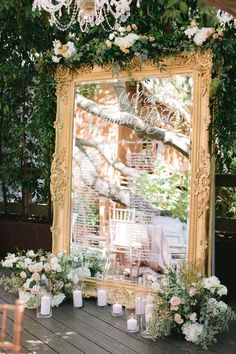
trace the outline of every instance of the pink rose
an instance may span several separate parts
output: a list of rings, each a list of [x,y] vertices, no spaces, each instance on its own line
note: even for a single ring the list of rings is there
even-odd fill
[[[170,302],[171,306],[176,307],[180,305],[182,303],[180,298],[176,296],[172,296],[172,299],[171,297]]]
[[[45,263],[44,266],[45,271],[48,272],[51,270],[51,265],[49,263]]]
[[[37,273],[33,273],[31,278],[32,278],[33,281],[39,281],[40,279],[40,275]]]
[[[21,273],[20,271],[20,277],[24,279],[28,276],[27,275],[23,270]]]

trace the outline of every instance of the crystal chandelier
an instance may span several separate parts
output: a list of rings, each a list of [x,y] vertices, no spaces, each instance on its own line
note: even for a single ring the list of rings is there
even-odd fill
[[[102,24],[105,20],[111,30],[116,27],[119,22],[125,22],[130,15],[130,5],[133,0],[34,0],[33,5],[33,10],[39,9],[40,10],[44,10],[50,14],[51,19],[51,23],[55,25],[58,29],[62,30],[66,30],[72,25],[78,21],[82,32],[87,32],[91,26],[92,27]],[[67,24],[63,24],[60,20],[65,12],[66,11],[68,16],[70,16],[70,20]],[[114,25],[111,25],[109,20],[111,14],[114,19]],[[139,0],[137,4],[138,7]]]

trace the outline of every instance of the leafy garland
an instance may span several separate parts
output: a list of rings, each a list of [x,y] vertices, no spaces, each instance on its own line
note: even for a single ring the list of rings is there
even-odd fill
[[[59,33],[54,42],[53,50],[45,52],[39,59],[38,63],[42,70],[54,70],[58,65],[75,70],[85,65],[91,69],[96,65],[103,67],[107,65],[112,65],[114,73],[132,68],[133,61],[140,65],[149,59],[158,64],[164,56],[175,56],[183,52],[202,51],[210,48],[213,54],[212,86],[211,95],[211,109],[214,119],[213,140],[216,145],[217,166],[219,171],[230,172],[232,168],[232,162],[236,155],[233,147],[236,134],[236,122],[235,118],[236,112],[236,96],[235,81],[236,65],[234,59],[236,52],[236,28],[234,20],[227,15],[223,14],[220,20],[217,16],[216,11],[198,7],[197,1],[154,0],[150,1],[143,0],[141,8],[137,9],[135,1],[132,5],[131,16],[125,25],[121,25],[118,29],[108,32],[105,27],[93,28],[87,33],[81,33],[76,27],[71,29],[71,33]]]

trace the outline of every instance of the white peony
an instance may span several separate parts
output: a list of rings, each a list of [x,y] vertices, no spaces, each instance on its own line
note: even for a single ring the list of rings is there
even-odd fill
[[[129,34],[123,37],[116,37],[114,41],[114,42],[117,46],[122,47],[128,48],[132,46],[135,42],[135,41],[139,39],[139,36],[137,34],[133,33],[129,33]]]

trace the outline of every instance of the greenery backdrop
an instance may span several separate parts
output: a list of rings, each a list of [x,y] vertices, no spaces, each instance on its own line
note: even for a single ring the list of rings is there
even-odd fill
[[[54,75],[57,64],[52,61],[53,49],[53,41],[60,40],[63,45],[71,41],[75,49],[74,55],[67,59],[61,56],[60,65],[68,66],[74,69],[84,65],[92,66],[96,64],[103,66],[108,63],[113,64],[113,72],[128,68],[134,58],[141,63],[149,58],[157,62],[164,56],[177,54],[186,51],[211,49],[213,54],[213,62],[211,96],[211,111],[214,118],[213,134],[212,138],[216,147],[217,172],[233,173],[236,156],[235,148],[236,134],[236,61],[236,28],[233,20],[225,23],[220,23],[215,11],[204,6],[197,0],[142,0],[140,10],[136,6],[136,1],[133,1],[131,15],[126,25],[133,24],[137,26],[136,32],[141,37],[126,52],[113,43],[109,46],[105,43],[109,38],[108,28],[100,27],[93,28],[87,33],[82,33],[78,25],[65,32],[61,32],[50,26],[46,15],[31,11],[32,0],[2,0],[0,6],[0,72],[1,80],[0,113],[0,177],[3,197],[6,213],[9,202],[19,198],[22,204],[22,215],[26,212],[27,196],[30,192],[38,203],[49,203],[50,199],[49,185],[51,160],[54,148],[54,137],[53,122],[55,118],[55,86]],[[184,34],[193,19],[199,27],[212,27],[217,35],[211,36],[200,46],[196,44]]]

